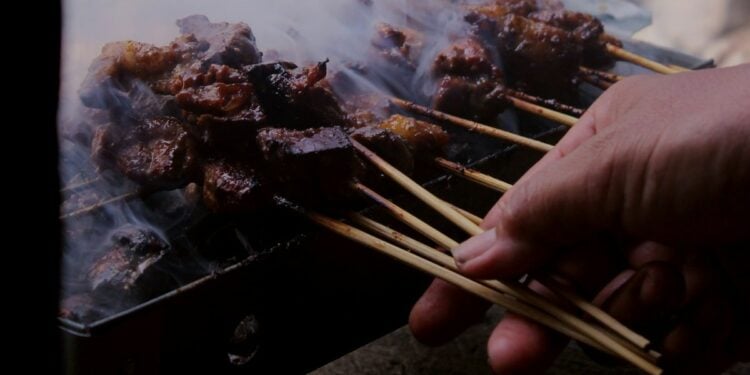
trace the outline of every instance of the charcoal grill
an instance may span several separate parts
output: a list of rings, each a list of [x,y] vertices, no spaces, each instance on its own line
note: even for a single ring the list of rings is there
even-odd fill
[[[325,232],[316,229],[291,213],[280,211],[266,217],[237,219],[231,223],[233,228],[263,239],[254,252],[235,264],[118,314],[87,324],[60,318],[66,372],[74,374],[218,373],[303,373],[314,369],[403,325],[412,304],[430,281],[427,277]],[[539,154],[478,135],[458,132],[456,143],[467,145],[456,160],[508,181],[515,181],[539,158]],[[483,214],[498,198],[496,193],[446,175],[435,178],[425,184],[437,195],[470,211]],[[642,43],[627,41],[625,48],[660,62],[694,68],[709,67],[711,62]],[[521,134],[550,142],[558,140],[565,130],[547,122],[522,114],[517,120]],[[424,207],[415,204],[404,196],[393,199],[420,217],[434,218],[438,228],[458,239],[462,234]],[[644,69],[619,62],[614,71],[622,76],[643,73]],[[584,101],[593,101],[600,91],[584,85]],[[373,213],[396,228],[403,229],[373,208]]]

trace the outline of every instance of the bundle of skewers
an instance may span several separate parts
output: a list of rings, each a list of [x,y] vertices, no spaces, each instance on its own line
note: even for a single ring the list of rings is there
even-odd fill
[[[623,359],[651,374],[660,373],[659,355],[645,339],[549,276],[538,280],[566,303],[550,300],[516,281],[472,280],[460,275],[452,258],[443,251],[457,247],[459,242],[377,193],[383,184],[394,182],[471,236],[481,234],[481,218],[433,195],[411,177],[424,166],[437,167],[502,194],[513,185],[446,159],[444,152],[452,137],[448,131],[435,123],[449,124],[546,154],[555,146],[501,129],[494,125],[499,114],[511,107],[571,127],[584,111],[575,106],[575,87],[583,81],[605,89],[623,78],[605,71],[618,58],[664,73],[675,74],[678,70],[627,52],[619,41],[605,33],[601,23],[593,17],[556,7],[539,8],[534,0],[499,0],[483,5],[462,6],[468,32],[434,55],[430,72],[435,92],[422,102],[349,88],[345,69],[329,74],[327,60],[301,68],[287,61],[264,62],[247,24],[210,23],[206,17],[194,16],[178,21],[182,36],[163,48],[139,42],[108,43],[91,67],[80,93],[83,103],[98,114],[91,124],[91,158],[102,173],[115,173],[136,186],[136,190],[66,210],[60,218],[73,221],[107,207],[162,191],[180,190],[213,213],[249,215],[271,205],[291,209],[323,227],[590,346]],[[149,246],[128,238],[113,249],[121,255],[138,248],[138,260],[111,264],[111,253],[96,262],[87,275],[95,287],[129,289],[153,256],[160,256],[165,249],[154,238],[140,234]],[[423,30],[380,24],[372,41],[372,64],[387,65],[403,73],[414,72],[421,59]],[[430,241],[426,244],[353,211],[341,220],[321,213],[329,207],[343,207],[362,197],[373,201]],[[62,191],[70,196],[103,182],[102,176],[72,182]],[[357,70],[365,77],[367,69]]]

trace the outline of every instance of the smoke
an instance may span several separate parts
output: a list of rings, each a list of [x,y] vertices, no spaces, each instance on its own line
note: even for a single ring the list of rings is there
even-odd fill
[[[64,6],[63,60],[59,122],[61,130],[61,174],[65,187],[97,177],[99,173],[91,160],[90,144],[96,127],[111,120],[102,111],[85,108],[77,94],[89,67],[106,43],[127,40],[149,43],[159,46],[168,44],[179,35],[176,20],[195,14],[205,15],[213,22],[244,22],[251,27],[259,48],[266,55],[264,61],[281,59],[303,64],[330,59],[330,71],[345,75],[362,89],[382,91],[422,102],[432,93],[431,64],[436,53],[460,35],[466,35],[466,25],[456,2],[448,0],[329,0],[311,1],[289,0],[225,0],[215,1],[191,0],[123,0],[119,1],[67,0]],[[66,222],[66,247],[63,265],[64,295],[71,296],[86,289],[87,269],[120,241],[129,241],[120,228],[137,228],[132,235],[167,240],[184,227],[184,221],[196,217],[185,191],[165,192],[147,202],[131,201],[105,207],[97,214]],[[415,28],[420,30],[409,69],[405,70],[378,61],[371,44],[378,27],[384,23],[403,28]],[[86,193],[68,192],[66,206],[79,207],[133,191],[138,187],[118,175],[105,173]],[[103,315],[120,310],[128,303],[116,295],[108,295],[102,303]],[[138,91],[138,102],[158,102],[161,98],[147,88]],[[177,285],[187,282],[197,271],[172,274],[173,282]],[[205,272],[207,267],[195,253],[196,262]],[[242,234],[237,232],[240,242],[247,242]]]

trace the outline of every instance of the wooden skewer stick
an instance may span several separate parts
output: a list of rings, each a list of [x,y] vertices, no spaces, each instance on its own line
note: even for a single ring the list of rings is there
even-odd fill
[[[464,230],[470,235],[475,236],[484,232],[478,225],[463,216],[415,182],[359,143],[352,140],[353,145],[383,172],[418,198]],[[412,225],[420,225],[414,228],[446,249],[453,249],[458,245],[456,241],[449,238],[417,218],[405,211],[400,209],[393,203],[360,184],[355,186],[360,190],[385,207],[398,219],[408,219],[405,223]],[[583,299],[578,299],[569,301],[581,310],[584,305],[587,310],[593,310],[598,308]],[[599,309],[600,313],[596,314],[607,314]]]
[[[621,48],[612,44],[607,44],[606,47],[608,53],[622,60],[627,61],[632,63],[662,74],[673,74],[680,73],[680,71],[660,63]]]
[[[571,302],[577,307],[613,331],[624,337],[638,346],[642,348],[646,348],[650,345],[650,341],[641,335],[631,330],[616,319],[599,308],[585,300],[576,294],[566,286],[562,285],[553,279],[548,277],[542,277],[539,281],[557,295]],[[655,353],[651,355],[658,357],[661,354]]]
[[[537,105],[547,107],[555,110],[560,112],[567,113],[571,115],[579,117],[583,115],[584,110],[576,107],[561,103],[555,100],[548,99],[544,99],[539,97],[530,95],[524,92],[510,89],[507,89],[508,93],[513,96]]]
[[[64,193],[81,189],[82,188],[87,187],[101,181],[101,177],[97,177],[92,179],[81,182],[76,184],[72,184],[65,187],[60,190],[61,193]]]
[[[504,283],[497,280],[479,280],[480,283],[502,293],[507,294],[558,318],[565,323],[589,336],[598,336],[605,335],[634,351],[650,362],[655,363],[661,355],[653,351],[643,352],[649,343],[648,341],[639,345],[637,341],[632,341],[629,336],[616,336],[617,331],[608,331],[601,327],[592,326],[578,317],[559,307],[535,292],[517,283]],[[352,221],[371,231],[404,247],[423,257],[454,271],[459,272],[453,258],[441,252],[414,239],[360,214],[353,213],[349,215]],[[618,325],[623,325],[616,320],[610,317],[609,318]],[[638,340],[645,340],[641,336],[637,336]],[[601,350],[601,346],[596,347]]]
[[[688,72],[693,70],[691,69],[680,66],[672,64],[667,64],[667,66],[679,72]]]
[[[64,214],[59,217],[60,220],[65,220],[81,216],[90,213],[94,212],[107,206],[112,204],[130,199],[136,197],[141,193],[138,192],[132,192],[104,200],[90,206]]]
[[[610,82],[618,82],[624,79],[625,77],[612,73],[594,69],[589,68],[581,66],[579,69],[581,73],[587,75],[591,75],[599,77]]]
[[[459,176],[499,192],[504,193],[511,189],[513,185],[495,178],[475,170],[442,158],[436,158],[435,160],[438,165]]]
[[[400,262],[457,286],[472,294],[526,317],[570,337],[585,343],[594,342],[580,333],[569,328],[553,317],[534,309],[519,301],[503,294],[434,263],[413,254],[406,250],[379,239],[356,228],[334,219],[315,213],[306,213],[309,219],[319,225],[340,235],[386,255]],[[661,372],[652,372],[656,374]]]
[[[354,188],[385,208],[388,212],[398,220],[408,225],[415,230],[445,249],[449,250],[457,247],[459,243],[431,226],[407,211],[402,209],[394,203],[377,193],[373,190],[360,183],[355,183]]]
[[[601,348],[606,352],[613,353],[629,361],[650,374],[660,374],[661,370],[652,361],[647,354],[624,345],[610,336],[559,308],[554,312],[562,312],[563,316],[546,313],[527,305],[523,301],[508,297],[504,294],[485,284],[489,284],[512,292],[513,290],[496,281],[489,281],[479,282],[468,279],[455,272],[455,267],[451,258],[433,249],[427,250],[427,246],[405,236],[394,236],[402,241],[415,245],[412,250],[417,251],[429,259],[433,259],[439,264],[431,263],[426,260],[388,243],[380,240],[355,228],[317,214],[309,214],[310,219],[325,227],[360,243],[385,253],[413,267],[417,268],[460,287],[472,293],[526,317],[583,342],[595,342],[594,347]],[[554,305],[538,296],[542,301],[554,308]],[[529,294],[534,293],[526,289]]]
[[[512,96],[506,96],[516,108],[529,113],[534,114],[546,119],[571,127],[575,126],[578,120],[578,118],[537,105]]]
[[[483,219],[480,217],[474,214],[454,205],[448,202],[444,202],[447,204],[452,208],[474,223],[477,225],[481,225],[483,223]]]
[[[544,285],[555,293],[568,300],[574,305],[598,321],[642,348],[646,348],[650,343],[648,339],[636,333],[620,323],[604,311],[572,292],[561,286],[551,278],[544,278],[542,284]],[[473,171],[472,177],[464,173],[457,173],[458,175],[466,178],[471,181],[487,186],[499,191],[503,189],[509,188],[513,186],[477,171]],[[443,166],[461,171],[463,167],[457,164],[446,161]]]
[[[483,231],[480,227],[447,205],[439,198],[435,196],[410,178],[384,160],[360,143],[353,139],[351,139],[352,144],[358,151],[375,165],[382,172],[422,201],[472,236],[481,234]]]
[[[545,153],[551,151],[555,146],[513,133],[451,115],[424,107],[411,102],[396,98],[390,98],[391,103],[406,110],[459,126],[467,129],[471,131],[487,135],[507,141]]]
[[[589,75],[581,75],[580,78],[584,81],[594,86],[606,91],[607,90],[613,85],[611,82],[604,80],[601,78],[597,76]]]

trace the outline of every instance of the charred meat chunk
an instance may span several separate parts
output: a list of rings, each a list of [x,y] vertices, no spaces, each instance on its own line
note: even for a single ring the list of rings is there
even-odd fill
[[[255,169],[245,163],[231,162],[223,160],[209,162],[204,166],[203,189],[203,201],[206,207],[217,213],[246,213],[255,211],[268,201],[268,196],[265,190],[265,186]]]
[[[490,53],[487,49],[480,41],[475,38],[467,38],[458,41],[452,44],[440,52],[435,59],[433,66],[433,75],[438,76],[449,75],[470,77],[485,76],[499,76],[500,72],[493,63]]]
[[[127,225],[114,232],[111,236],[105,254],[98,259],[88,271],[87,275],[93,294],[105,296],[109,293],[117,293],[113,295],[136,297],[151,296],[164,289],[166,276],[158,268],[158,263],[165,255],[169,249],[169,244],[151,229],[131,225]]]
[[[113,167],[130,179],[148,188],[168,189],[180,187],[188,183],[193,176],[198,164],[197,145],[180,121],[169,117],[162,117],[138,122],[130,127],[110,125],[97,129],[92,144],[92,155],[101,167]]]
[[[289,127],[300,128],[313,124],[320,126],[327,124],[339,124],[346,123],[347,119],[332,92],[321,82],[327,76],[327,66],[328,60],[305,68],[300,71],[295,71],[296,65],[290,63],[282,62],[255,65],[247,69],[248,76],[255,86],[262,105],[278,123],[282,123]]]
[[[438,83],[432,102],[433,108],[446,113],[480,122],[493,122],[509,105],[504,86],[494,81],[481,78],[474,80],[458,76],[445,76]]]
[[[177,86],[181,86],[180,91],[175,94],[177,102],[192,125],[190,129],[198,139],[208,146],[241,152],[246,151],[250,145],[259,126],[267,121],[267,115],[261,105],[254,85],[248,81],[241,72],[224,65],[213,65],[204,73],[198,73],[192,76],[183,77]]]
[[[378,125],[379,128],[387,130],[399,136],[405,140],[411,149],[416,158],[431,158],[442,151],[450,141],[450,137],[446,131],[439,126],[412,118],[399,115],[393,115]]]
[[[456,42],[449,46],[438,54],[433,64],[433,76],[438,79],[437,88],[433,97],[433,107],[441,111],[483,122],[492,122],[509,104],[505,95],[504,83],[501,72],[493,62],[490,52],[477,38],[467,38]]]
[[[424,38],[418,31],[407,28],[398,28],[389,24],[383,23],[377,25],[376,33],[371,43],[377,52],[377,55],[390,64],[410,70],[415,70],[424,45]]]
[[[563,10],[541,10],[530,14],[529,18],[558,28],[566,30],[572,33],[577,43],[583,47],[583,63],[588,66],[594,68],[611,66],[614,62],[614,58],[607,53],[606,46],[609,43],[621,46],[621,42],[614,38],[605,34],[603,24],[593,16],[588,14]]]
[[[260,63],[262,56],[257,47],[255,38],[250,27],[244,23],[233,24],[225,22],[211,23],[207,17],[202,15],[193,15],[177,21],[181,34],[191,34],[200,42],[208,45],[207,49],[201,53],[201,59],[206,66],[213,64],[220,64],[237,67]]]
[[[539,22],[511,14],[506,16],[499,32],[497,41],[499,50],[505,66],[508,79],[520,88],[525,89],[530,93],[546,97],[566,98],[570,96],[582,59],[582,48],[576,41],[574,36],[565,30]]]
[[[413,173],[415,166],[414,154],[409,144],[404,138],[389,130],[376,126],[365,126],[352,132],[351,137],[380,156],[401,171],[409,175]]]
[[[364,167],[357,155],[345,131],[341,127],[317,128],[316,129],[296,130],[277,128],[262,129],[257,136],[258,145],[266,163],[266,175],[273,179],[277,190],[284,196],[293,200],[302,200],[307,202],[328,201],[339,201],[350,198],[350,185],[362,174]]]

